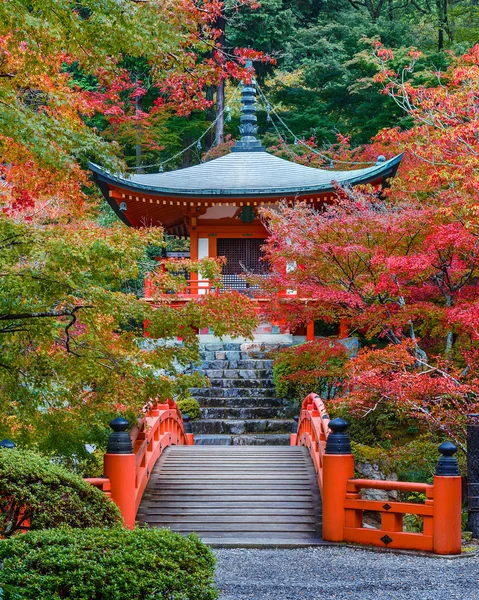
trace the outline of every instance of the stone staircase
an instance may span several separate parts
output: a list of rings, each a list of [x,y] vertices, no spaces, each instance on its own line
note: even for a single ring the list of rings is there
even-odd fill
[[[242,344],[236,343],[214,344],[203,344],[201,349],[202,363],[201,372],[208,376],[212,386],[207,388],[191,388],[191,395],[198,400],[202,410],[202,418],[192,423],[196,444],[229,445],[288,445],[292,421],[292,417],[284,400],[276,397],[272,378],[272,361],[267,358],[266,351],[273,348],[252,343]]]

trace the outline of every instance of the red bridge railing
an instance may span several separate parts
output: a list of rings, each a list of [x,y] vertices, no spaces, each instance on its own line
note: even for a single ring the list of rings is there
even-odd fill
[[[447,441],[438,448],[442,456],[439,460],[433,484],[361,479],[354,478],[354,459],[346,432],[347,423],[341,419],[330,420],[323,402],[317,394],[309,394],[302,405],[297,432],[291,435],[291,444],[308,447],[316,472],[323,505],[323,540],[337,542],[348,542],[392,548],[422,550],[444,555],[461,554],[461,479],[454,454],[458,449]],[[363,499],[360,492],[365,489],[424,493],[426,498],[424,504],[412,502],[382,501]],[[423,532],[404,532],[403,517],[408,514],[419,515],[423,521]],[[381,522],[377,529],[364,526],[364,511],[373,511],[380,514]]]
[[[113,432],[109,438],[107,452],[104,457],[104,468],[105,478],[90,478],[85,480],[104,491],[119,507],[127,527],[134,528],[137,511],[155,464],[165,449],[171,445],[193,445],[193,435],[190,426],[185,428],[182,416],[174,401],[169,400],[165,403],[152,403],[146,407],[144,415],[132,429],[130,433],[126,432],[129,426],[129,422],[120,417],[110,422]]]

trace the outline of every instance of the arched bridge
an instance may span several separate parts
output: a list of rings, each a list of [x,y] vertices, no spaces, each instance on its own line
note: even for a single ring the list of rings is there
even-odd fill
[[[167,527],[184,534],[194,531],[208,544],[229,546],[301,546],[337,542],[346,542],[392,548],[414,549],[442,554],[459,554],[461,550],[461,479],[455,457],[456,448],[448,441],[439,447],[440,457],[433,484],[358,479],[354,477],[354,459],[346,430],[347,424],[340,419],[330,420],[323,402],[316,394],[309,394],[303,402],[296,432],[292,434],[290,446],[194,446],[191,428],[172,401],[150,405],[136,427],[128,434],[128,422],[118,417],[111,424],[113,429],[105,456],[105,477],[87,480],[109,495],[117,503],[129,528],[139,522],[154,527]],[[400,492],[420,492],[425,499],[424,503],[414,502],[367,500],[360,492],[365,489],[394,490]],[[422,532],[404,531],[403,517],[408,514],[420,515],[423,523]],[[381,522],[376,529],[364,525],[364,514],[367,510],[377,512]]]

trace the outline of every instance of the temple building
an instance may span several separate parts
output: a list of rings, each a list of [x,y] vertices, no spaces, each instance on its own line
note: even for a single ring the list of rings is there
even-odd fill
[[[122,222],[131,227],[162,226],[166,233],[190,238],[190,259],[223,256],[227,259],[223,274],[225,289],[247,290],[248,285],[242,276],[245,270],[260,274],[266,267],[261,258],[261,247],[268,234],[259,216],[259,207],[274,205],[282,201],[290,203],[305,202],[312,207],[319,208],[326,203],[333,202],[336,196],[336,185],[351,186],[368,183],[380,188],[387,184],[387,180],[395,175],[403,155],[386,160],[381,156],[376,165],[365,168],[347,171],[318,169],[285,160],[268,153],[257,138],[256,91],[254,84],[243,86],[240,130],[241,138],[227,155],[192,167],[153,174],[136,174],[125,177],[110,173],[95,164],[89,165],[105,198]],[[207,294],[209,282],[197,282],[198,274],[191,274],[190,295]]]

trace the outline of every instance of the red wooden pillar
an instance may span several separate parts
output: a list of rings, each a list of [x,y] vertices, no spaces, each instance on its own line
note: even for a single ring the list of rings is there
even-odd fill
[[[457,460],[454,455],[457,451],[456,446],[448,441],[439,446],[439,451],[442,455],[438,462],[434,483],[434,498],[433,551],[437,554],[446,555],[461,554],[461,511],[462,505],[461,490],[462,482],[459,472]]]
[[[134,453],[130,436],[127,431],[129,424],[127,420],[120,416],[109,423],[113,431],[108,440],[107,452],[104,456],[104,470],[105,476],[109,479],[111,486],[111,498],[118,506],[125,522],[125,526],[131,529],[135,528],[136,506],[136,457]]]
[[[323,488],[322,492],[323,516],[322,532],[324,541],[342,542],[344,538],[345,516],[346,516],[345,503],[348,480],[354,476],[354,458],[351,452],[349,437],[346,433],[347,422],[339,418],[328,422],[331,432],[327,439],[325,454],[323,458]]]
[[[340,318],[339,327],[339,337],[340,339],[344,339],[348,337],[349,333],[348,321],[344,318]]]
[[[198,232],[192,228],[190,228],[190,258],[193,262],[198,260]],[[192,293],[197,294],[198,292],[198,281],[199,277],[197,272],[191,272],[190,277],[191,287]]]
[[[315,337],[314,332],[314,321],[310,322],[309,322],[306,327],[306,340],[309,341],[314,341]]]

